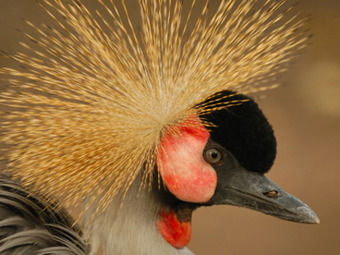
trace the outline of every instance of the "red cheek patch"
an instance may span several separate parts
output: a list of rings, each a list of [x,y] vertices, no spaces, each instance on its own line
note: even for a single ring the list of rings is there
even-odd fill
[[[217,183],[217,176],[215,170],[203,159],[203,152],[209,137],[209,133],[201,123],[197,116],[195,116],[188,121],[182,123],[175,127],[176,132],[169,132],[162,138],[157,157],[157,164],[161,175],[164,182],[171,193],[180,200],[188,202],[201,203],[209,201],[214,194]]]

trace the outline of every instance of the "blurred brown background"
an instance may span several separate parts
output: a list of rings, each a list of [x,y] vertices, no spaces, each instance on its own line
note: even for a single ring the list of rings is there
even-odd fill
[[[321,225],[306,225],[287,222],[252,211],[228,206],[202,208],[194,213],[193,224],[193,237],[189,248],[198,255],[210,254],[217,255],[227,254],[238,255],[256,254],[289,255],[317,255],[321,254],[334,255],[340,254],[340,90],[340,0],[300,0],[299,8],[312,17],[309,26],[314,36],[311,40],[311,44],[296,61],[289,71],[282,75],[283,87],[266,93],[265,98],[257,100],[274,127],[278,141],[278,155],[275,165],[267,176],[276,183],[311,206],[317,213],[321,221]],[[42,11],[34,0],[0,0],[0,49],[14,53],[23,35],[15,29],[24,27],[22,18],[40,23],[44,16]],[[0,65],[9,65],[8,61],[0,58]]]

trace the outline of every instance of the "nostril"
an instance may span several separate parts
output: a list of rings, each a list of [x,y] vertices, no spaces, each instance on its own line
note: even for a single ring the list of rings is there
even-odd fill
[[[272,191],[265,192],[262,194],[270,198],[272,198],[280,196],[280,193],[279,192],[275,190],[270,190]]]

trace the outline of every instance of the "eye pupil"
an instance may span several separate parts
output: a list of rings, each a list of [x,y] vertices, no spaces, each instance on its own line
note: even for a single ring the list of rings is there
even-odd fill
[[[213,149],[208,149],[205,153],[205,158],[208,163],[215,164],[219,162],[222,158],[222,154],[216,149],[212,148]]]

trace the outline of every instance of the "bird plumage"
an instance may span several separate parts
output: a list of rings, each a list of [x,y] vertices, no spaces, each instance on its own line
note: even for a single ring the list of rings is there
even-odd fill
[[[1,67],[0,73],[11,86],[0,97],[0,103],[6,106],[0,141],[8,145],[2,152],[8,163],[6,171],[27,190],[27,194],[40,197],[58,213],[58,208],[82,208],[75,221],[84,223],[86,240],[91,240],[93,253],[100,249],[107,254],[156,254],[163,247],[163,254],[191,254],[181,244],[160,227],[172,213],[180,228],[190,223],[192,211],[202,204],[212,202],[220,185],[214,164],[202,156],[206,151],[206,144],[216,142],[225,147],[225,155],[231,152],[240,163],[234,166],[263,174],[271,168],[276,152],[276,143],[270,126],[252,99],[243,95],[275,87],[277,74],[285,70],[286,63],[292,59],[296,51],[304,47],[307,37],[299,30],[305,22],[293,14],[291,7],[284,7],[285,1],[265,1],[257,8],[258,0],[222,0],[217,9],[210,14],[209,0],[201,5],[195,0],[189,3],[183,1],[141,0],[132,8],[124,1],[119,2],[98,0],[99,10],[90,10],[80,1],[45,0],[40,3],[51,19],[51,24],[35,25],[26,20],[36,35],[25,33],[30,42],[21,44],[29,53],[18,53],[8,56],[19,64],[18,68]],[[200,159],[200,164],[187,164],[188,169],[180,169],[181,162],[177,162],[178,151],[184,148],[193,159]],[[233,117],[241,114],[250,125],[229,124]],[[141,229],[147,229],[159,246],[151,247],[151,240],[143,236]],[[130,239],[139,244],[134,248],[126,248]],[[218,120],[226,112],[232,112],[225,120]],[[229,136],[218,133],[226,126]],[[261,136],[261,142],[250,144],[257,136]],[[259,175],[264,187],[271,186]],[[231,128],[240,131],[233,137]],[[250,108],[249,114],[242,114],[242,110]],[[191,234],[184,227],[185,237]]]
[[[78,226],[73,226],[74,222],[71,216],[64,210],[56,210],[42,198],[37,196],[30,196],[25,189],[21,186],[19,182],[13,180],[7,176],[1,174],[0,183],[0,254],[6,255],[17,254],[15,255],[40,254],[51,254],[60,255],[73,254],[82,255],[89,254],[89,246],[82,238],[82,232]]]
[[[168,255],[194,255],[191,251],[186,248],[182,249],[176,249],[170,245],[157,230],[156,222],[159,217],[159,211],[164,207],[167,211],[171,206],[161,199],[161,201],[157,192],[140,192],[139,189],[141,180],[143,175],[139,174],[124,198],[121,194],[114,198],[105,211],[96,217],[96,220],[85,228],[85,239],[91,239],[92,254],[96,254],[98,250],[105,254],[109,254],[130,255],[128,254],[155,255],[161,254]],[[90,218],[91,212],[87,214]]]

